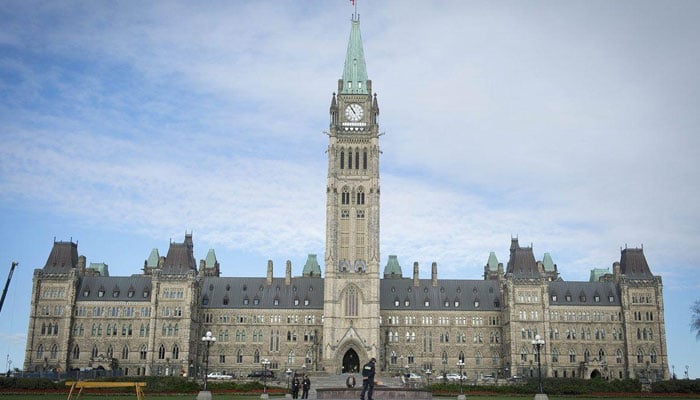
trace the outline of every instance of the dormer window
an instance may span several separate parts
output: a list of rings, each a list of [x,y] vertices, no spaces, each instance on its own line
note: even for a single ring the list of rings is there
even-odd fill
[[[248,298],[244,298],[243,300],[243,304],[246,305],[250,304],[249,303],[249,299]]]
[[[431,306],[430,305],[430,301],[426,299],[424,302],[424,306],[427,307]]]
[[[131,298],[134,296],[135,292],[134,290],[129,290],[127,294],[128,297]]]
[[[297,306],[299,305],[299,300],[300,299],[296,298],[294,300],[294,305]]]
[[[89,288],[86,288],[83,293],[84,298],[85,297],[87,297],[90,295],[90,291]]]
[[[600,297],[599,295],[595,295],[594,298],[594,302],[598,303],[599,301],[600,303]]]
[[[150,294],[149,290],[147,289],[145,289],[143,293],[143,298],[148,298]]]
[[[397,298],[394,302],[395,307],[399,307],[400,303],[400,302]]]
[[[348,83],[348,88],[351,89],[352,89],[352,83],[350,80]]]
[[[304,301],[304,305],[307,306],[310,304],[310,300],[309,299],[305,299]]]
[[[474,302],[474,306],[475,308],[479,308],[480,304],[480,301],[479,300],[475,300]]]
[[[253,302],[254,305],[259,305],[260,301],[258,298],[255,298]]]
[[[556,294],[554,294],[551,296],[552,302],[557,302],[557,298],[558,298]]]
[[[455,300],[454,303],[454,307],[456,308],[460,306],[460,302],[459,300]]]
[[[361,89],[362,87],[362,82],[358,82],[358,88]]]
[[[120,291],[118,290],[114,290],[112,295],[113,295],[114,298],[119,297]]]
[[[571,302],[572,300],[572,296],[569,294],[568,293],[565,297],[565,299],[567,302]]]
[[[104,296],[105,292],[104,289],[100,289],[98,292],[98,297],[100,297],[100,298]]]
[[[410,305],[410,300],[406,299],[408,300],[405,300],[404,305],[407,307],[411,306]]]
[[[612,295],[609,296],[609,301],[610,303],[614,302],[614,296]]]
[[[278,306],[279,304],[279,299],[277,298],[275,298],[273,302],[273,305]]]

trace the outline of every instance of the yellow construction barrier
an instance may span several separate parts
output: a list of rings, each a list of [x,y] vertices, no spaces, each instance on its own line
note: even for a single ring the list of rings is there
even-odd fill
[[[145,400],[145,397],[142,388],[146,386],[146,382],[115,382],[93,381],[77,381],[73,382],[69,381],[64,384],[71,387],[68,397],[68,400],[73,400],[71,399],[79,400],[84,388],[111,388],[130,387],[134,387],[135,389],[137,400]],[[78,393],[73,397],[74,392]]]

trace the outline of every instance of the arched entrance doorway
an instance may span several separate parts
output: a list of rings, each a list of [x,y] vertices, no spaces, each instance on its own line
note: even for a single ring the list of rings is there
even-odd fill
[[[593,370],[590,376],[591,379],[598,379],[602,378],[600,371],[598,369],[594,369],[596,370]]]
[[[342,373],[359,372],[360,368],[359,361],[359,357],[357,353],[356,353],[354,349],[350,348],[351,349],[347,350],[343,357],[342,364]]]

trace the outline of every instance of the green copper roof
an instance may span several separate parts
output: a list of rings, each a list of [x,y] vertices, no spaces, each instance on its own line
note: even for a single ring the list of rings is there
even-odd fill
[[[492,271],[498,271],[498,265],[499,263],[497,258],[495,252],[490,252],[490,253],[487,264],[489,270]]]
[[[607,268],[593,268],[595,269],[591,269],[589,282],[598,282],[600,278],[601,277],[606,274],[610,274],[610,270]]]
[[[205,268],[214,268],[217,262],[217,260],[214,249],[209,249],[205,261]]]
[[[367,87],[367,74],[363,48],[359,25],[359,19],[352,19],[351,31],[347,51],[342,80],[343,80],[343,87],[340,93],[347,94],[368,94]]]
[[[321,269],[319,264],[317,260],[317,254],[309,254],[306,262],[303,269],[302,276],[314,276],[321,277]]]
[[[160,256],[157,248],[153,248],[148,258],[146,263],[147,267],[157,268]]]
[[[552,259],[550,253],[544,253],[543,262],[542,260],[543,266],[545,271],[551,272],[555,271],[555,267]]]
[[[108,277],[109,276],[108,265],[104,263],[90,263],[90,264],[88,268],[96,271],[99,272],[100,276]]]
[[[398,277],[398,278],[402,277],[402,271],[400,266],[396,255],[389,255],[388,261],[385,267],[384,272],[384,278],[393,277]]]

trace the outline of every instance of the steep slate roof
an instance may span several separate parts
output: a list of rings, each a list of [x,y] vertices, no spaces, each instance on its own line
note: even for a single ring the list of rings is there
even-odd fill
[[[343,76],[343,86],[340,93],[368,94],[367,81],[368,80],[359,24],[359,19],[353,18],[344,67]]]
[[[551,306],[577,306],[581,305],[598,306],[620,306],[620,297],[614,282],[592,282],[570,281],[557,281],[549,282],[549,302]],[[611,294],[613,297],[613,302],[608,301]],[[599,302],[595,302],[595,296],[599,296]],[[554,295],[556,295],[556,301],[552,300]],[[567,295],[570,296],[570,301],[567,301]]]
[[[620,268],[620,272],[628,278],[635,279],[646,279],[653,278],[653,274],[651,272],[646,259],[643,253],[643,248],[626,248],[621,251]]]
[[[324,280],[319,277],[291,277],[291,285],[285,285],[285,278],[272,278],[272,285],[267,285],[266,278],[246,277],[207,277],[203,279],[201,295],[199,302],[201,309],[222,308],[267,309],[323,309]],[[294,299],[298,299],[298,305],[294,304]],[[305,305],[305,300],[308,300],[308,305]],[[275,306],[275,299],[279,301]]]
[[[432,279],[419,279],[419,286],[415,287],[411,278],[404,278],[400,279],[381,279],[380,284],[380,309],[384,311],[397,310],[445,310],[482,311],[501,310],[501,302],[498,282],[491,280],[437,280],[437,286],[432,286]],[[426,300],[430,301],[428,306],[424,305]],[[455,301],[460,303],[455,307]],[[399,302],[397,307],[395,300]],[[478,301],[478,307],[476,307],[476,301]],[[410,302],[406,305],[406,300]]]
[[[402,270],[396,255],[389,255],[387,263],[384,269],[384,273],[383,274],[384,278],[402,278]]]
[[[191,270],[196,271],[196,262],[193,253],[193,249],[192,234],[186,234],[184,243],[171,243],[162,269],[165,274],[184,274]]]
[[[540,277],[541,275],[537,267],[537,263],[533,253],[532,247],[520,247],[517,238],[511,239],[510,256],[507,266],[506,274],[512,274],[516,277]]]
[[[152,294],[152,282],[150,276],[138,275],[134,275],[129,277],[88,276],[81,278],[77,295],[76,301],[127,301],[142,302],[146,301],[150,302]]]
[[[76,267],[78,262],[78,258],[77,243],[60,241],[58,242],[54,241],[53,247],[44,267],[44,271],[50,273],[67,273],[72,269]]]

